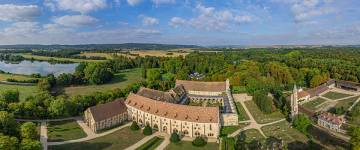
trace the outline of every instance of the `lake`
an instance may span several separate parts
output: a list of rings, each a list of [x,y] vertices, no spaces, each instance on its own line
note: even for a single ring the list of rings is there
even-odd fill
[[[16,74],[21,74],[30,75],[36,73],[38,73],[44,76],[49,74],[52,73],[56,76],[57,76],[63,73],[73,73],[78,64],[79,63],[67,64],[54,64],[44,61],[29,61],[25,60],[18,63],[11,63],[3,61],[0,61],[0,70]]]

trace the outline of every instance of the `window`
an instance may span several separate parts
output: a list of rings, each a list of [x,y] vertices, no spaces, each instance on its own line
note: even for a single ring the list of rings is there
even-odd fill
[[[200,133],[199,132],[195,132],[195,136],[200,136]]]
[[[214,136],[214,134],[213,133],[209,133],[208,136]]]
[[[210,129],[211,130],[212,130],[212,126],[211,123],[209,127]]]

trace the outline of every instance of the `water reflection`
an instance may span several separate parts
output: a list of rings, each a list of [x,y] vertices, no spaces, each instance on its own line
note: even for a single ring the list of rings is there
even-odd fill
[[[0,70],[7,72],[18,74],[22,74],[29,75],[35,73],[39,73],[42,75],[46,75],[52,73],[56,76],[60,75],[62,73],[73,73],[78,63],[68,64],[57,64],[51,63],[44,61],[31,61],[11,62],[0,61]]]

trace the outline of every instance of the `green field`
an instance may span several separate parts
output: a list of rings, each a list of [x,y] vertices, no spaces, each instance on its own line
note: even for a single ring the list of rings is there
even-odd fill
[[[125,127],[127,128],[122,129],[110,134],[91,140],[85,142],[81,142],[69,144],[53,146],[49,146],[49,150],[121,150],[126,148],[136,143],[145,137],[141,132],[142,131],[131,131],[129,127]]]
[[[220,131],[220,135],[223,136],[225,136],[234,132],[241,128],[246,127],[244,126],[248,126],[245,124],[241,124],[237,126],[223,126]]]
[[[22,54],[20,55],[27,59],[32,59],[37,60],[48,61],[52,60],[63,61],[78,62],[100,62],[105,60],[97,60],[81,59],[65,58],[52,57],[44,56],[39,56],[30,54],[26,53],[28,54]]]
[[[6,81],[8,79],[24,80],[36,79],[29,76],[25,75],[11,74],[4,73],[0,73],[0,81]]]
[[[127,70],[124,70],[123,72],[116,74],[114,78],[110,83],[99,85],[78,86],[71,87],[67,87],[65,88],[65,92],[66,94],[71,96],[76,95],[84,95],[96,92],[101,92],[110,90],[118,88],[126,88],[128,85],[139,82],[142,80],[141,73],[141,69],[131,69]]]
[[[265,135],[269,137],[272,136],[277,138],[282,139],[287,143],[291,142],[298,141],[305,143],[308,139],[305,135],[293,128],[292,129],[290,125],[287,121],[283,121],[278,123],[266,126],[265,126],[261,128]]]
[[[232,93],[235,94],[242,93],[246,93],[246,87],[244,86],[232,86]]]
[[[155,137],[151,139],[139,147],[135,149],[137,150],[153,150],[157,148],[164,140],[164,138],[156,137]]]
[[[337,101],[337,103],[334,108],[336,109],[337,108],[341,108],[341,107],[345,109],[343,110],[346,110],[350,108],[359,97],[360,96],[355,96],[357,97],[354,97],[342,100],[341,101]]]
[[[235,150],[235,140],[236,142],[235,138],[232,138],[224,137],[220,140],[222,140],[221,146],[221,150]]]
[[[59,121],[49,122],[48,125],[48,141],[56,142],[59,141],[64,141],[82,138],[87,136],[85,132],[82,129],[77,123],[76,121],[72,120],[68,121]]]
[[[24,100],[28,97],[32,95],[35,95],[38,91],[39,93],[39,90],[37,86],[28,86],[16,85],[12,85],[0,84],[0,91],[9,90],[18,90],[20,95],[20,100]]]
[[[243,107],[240,102],[236,102],[235,104],[237,109],[238,115],[239,122],[240,121],[250,120],[249,119],[249,118],[246,113]]]
[[[245,104],[248,109],[256,121],[257,123],[262,124],[271,122],[279,120],[284,118],[283,114],[279,111],[277,110],[274,112],[270,114],[264,114],[252,100],[248,101],[245,101]]]
[[[196,147],[192,145],[192,142],[188,141],[181,141],[178,143],[171,143],[164,149],[167,150],[217,150],[219,149],[219,145],[216,143],[208,143],[203,147]]]
[[[261,134],[258,130],[254,129],[247,129],[249,130],[241,131],[245,133],[246,138],[246,142],[251,142],[252,140],[256,140],[260,141],[266,138],[262,135]]]
[[[342,93],[330,91],[331,92],[328,92],[321,96],[334,100],[339,99],[347,97],[352,96],[352,95]]]
[[[326,101],[325,99],[321,98],[316,98],[316,99],[311,101],[304,104],[303,105],[304,107],[310,110],[314,110],[314,111],[318,108],[316,107]]]

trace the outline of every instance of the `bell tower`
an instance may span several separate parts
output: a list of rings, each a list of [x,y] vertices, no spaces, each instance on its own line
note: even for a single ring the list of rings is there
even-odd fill
[[[293,94],[291,96],[291,118],[294,119],[294,118],[298,113],[298,92],[296,84],[295,83],[293,90]]]

